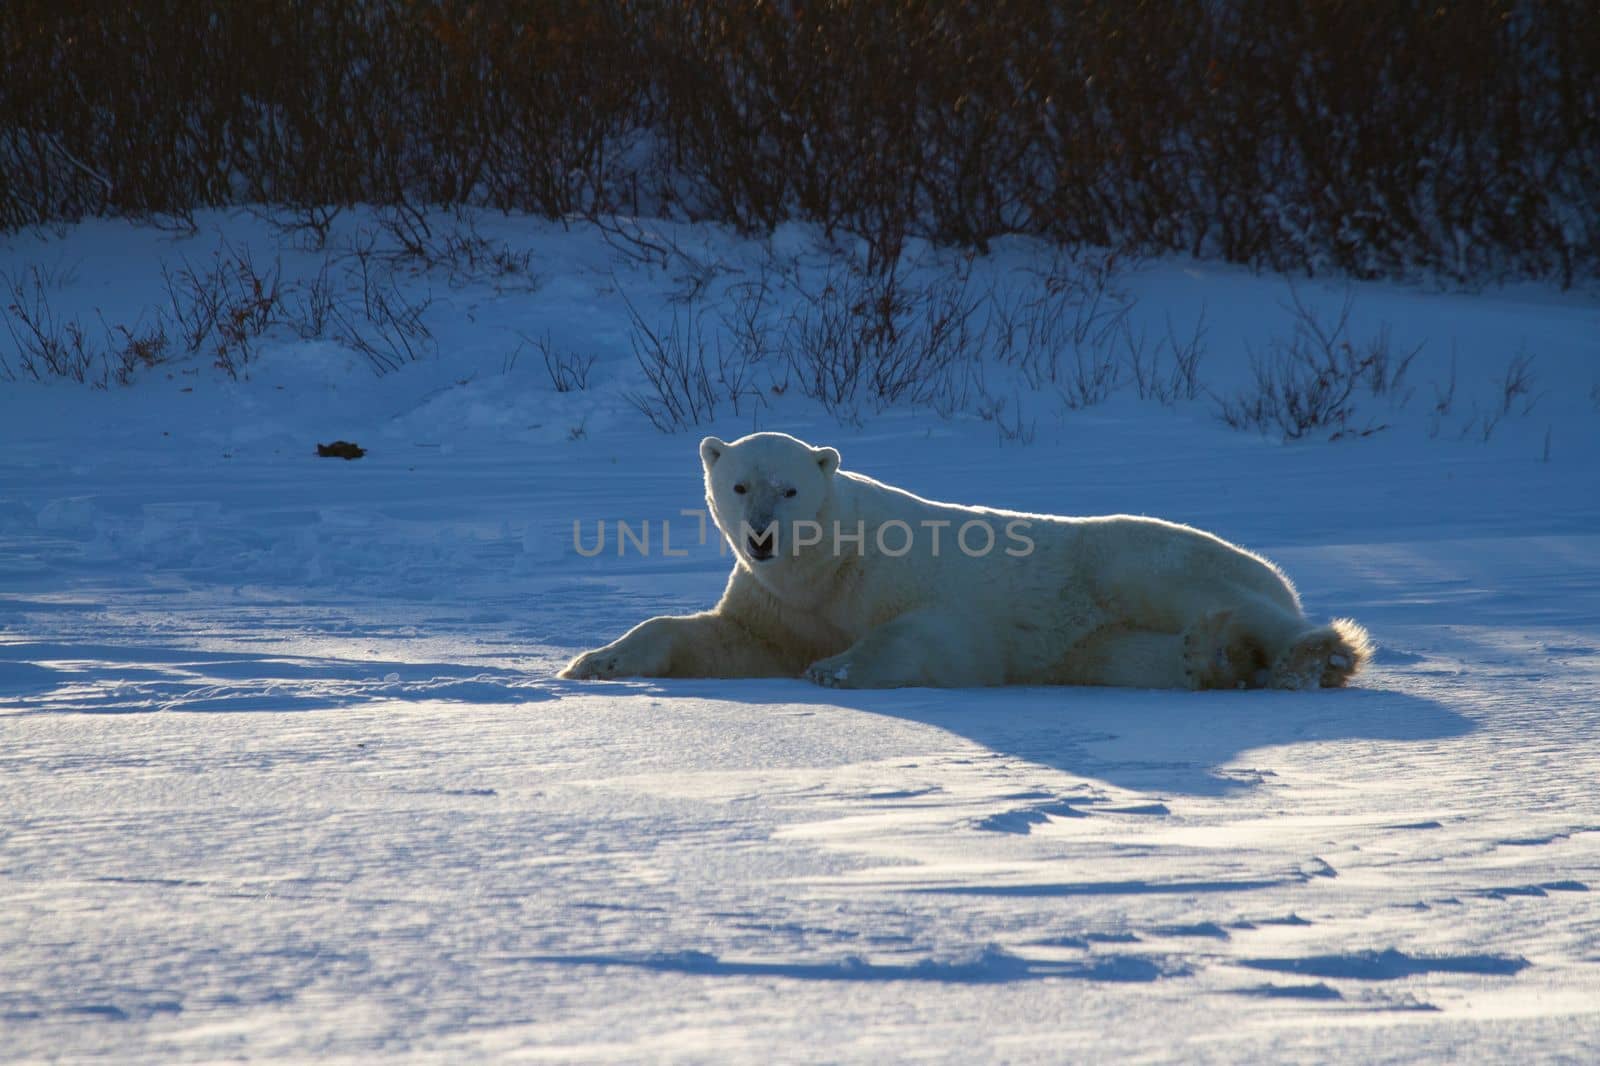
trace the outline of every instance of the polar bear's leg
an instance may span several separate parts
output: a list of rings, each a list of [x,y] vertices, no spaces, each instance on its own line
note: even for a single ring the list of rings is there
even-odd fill
[[[641,623],[609,645],[576,657],[558,676],[565,679],[607,679],[623,677],[753,677],[794,676],[800,664],[786,662],[778,650],[756,639],[750,632],[732,620],[711,612],[685,616],[660,616]]]
[[[1163,633],[1119,625],[1104,626],[1072,647],[1051,679],[1054,683],[1145,688],[1199,688],[1186,666],[1184,637],[1179,634]]]
[[[908,612],[872,630],[843,653],[817,661],[805,670],[806,678],[820,685],[842,688],[963,687],[998,685],[1006,683],[1004,659],[988,634],[974,634],[969,621],[945,612],[928,610]]]
[[[1260,688],[1272,684],[1273,666],[1309,625],[1299,611],[1252,596],[1219,598],[1223,604],[1200,612],[1183,629],[1183,663],[1194,688]]]
[[[1192,687],[1198,689],[1236,688],[1258,688],[1267,685],[1268,668],[1282,642],[1275,625],[1264,631],[1248,613],[1229,608],[1221,608],[1204,615],[1186,627],[1182,635],[1184,669]]]
[[[1342,686],[1370,658],[1370,642],[1364,629],[1352,621],[1341,619],[1328,626],[1315,626],[1298,612],[1252,598],[1202,614],[1184,629],[1184,663],[1195,688],[1274,688],[1299,689]]]

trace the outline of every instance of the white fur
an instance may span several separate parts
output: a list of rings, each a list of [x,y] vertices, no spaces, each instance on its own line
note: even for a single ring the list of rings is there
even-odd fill
[[[721,601],[707,613],[648,619],[608,646],[577,657],[560,675],[567,678],[804,676],[822,685],[857,688],[1023,684],[1097,684],[1184,688],[1340,685],[1363,665],[1370,648],[1364,629],[1345,619],[1320,627],[1306,620],[1289,579],[1267,560],[1200,530],[1155,519],[1122,515],[1081,518],[1028,514],[934,502],[839,468],[839,453],[778,433],[757,433],[731,443],[708,437],[700,446],[712,516],[735,550],[736,562]],[[990,551],[971,555],[956,540],[962,525],[984,523],[994,532]],[[759,559],[762,533],[775,521],[777,538],[772,557]],[[978,553],[989,539],[974,525],[966,546]],[[821,543],[806,546],[811,521],[821,526]],[[895,523],[904,523],[912,535],[912,549],[901,555],[906,536]],[[860,545],[846,538],[864,532]]]

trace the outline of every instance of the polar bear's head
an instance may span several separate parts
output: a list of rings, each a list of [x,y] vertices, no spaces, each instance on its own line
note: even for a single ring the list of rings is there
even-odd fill
[[[829,517],[834,477],[840,462],[839,452],[830,447],[817,448],[784,433],[766,432],[749,435],[731,443],[710,436],[701,441],[700,452],[705,472],[707,499],[714,520],[742,560],[753,568],[771,567],[799,555],[809,542],[812,546],[827,539],[816,536]]]

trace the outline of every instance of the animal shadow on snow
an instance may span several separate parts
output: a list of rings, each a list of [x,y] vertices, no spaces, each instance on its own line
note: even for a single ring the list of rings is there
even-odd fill
[[[611,689],[621,695],[677,696],[748,704],[829,706],[929,725],[973,742],[994,755],[1015,758],[1136,791],[1215,795],[1257,785],[1272,771],[1235,765],[1244,751],[1278,745],[1361,739],[1422,743],[1465,735],[1473,723],[1443,704],[1396,692],[1362,687],[1310,692],[1193,692],[1077,687],[856,691],[819,688],[799,680],[631,680]],[[26,642],[0,646],[0,696],[11,713],[269,712],[329,710],[377,701],[455,701],[465,703],[535,703],[574,693],[596,694],[612,687],[553,681],[541,674],[473,664],[401,662],[246,652],[212,652],[156,645]]]
[[[1475,729],[1473,722],[1441,703],[1394,691],[1360,687],[1300,692],[1264,690],[1198,692],[1087,687],[1010,687],[986,689],[908,689],[865,691],[820,689],[800,681],[654,681],[647,685],[654,694],[754,703],[827,705],[929,725],[974,742],[995,755],[1016,758],[1135,791],[1215,796],[1255,786],[1272,777],[1271,769],[1237,765],[1245,751],[1282,745],[1359,740],[1423,743],[1463,736]]]

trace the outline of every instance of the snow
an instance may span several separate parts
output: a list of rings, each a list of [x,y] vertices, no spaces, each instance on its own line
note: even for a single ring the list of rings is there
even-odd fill
[[[1282,442],[1222,426],[1208,397],[1166,407],[1124,391],[1079,411],[990,370],[989,385],[1037,427],[1026,446],[977,416],[893,408],[836,420],[790,390],[670,436],[656,432],[625,397],[644,383],[630,346],[630,303],[648,323],[718,307],[771,254],[815,280],[833,253],[803,226],[761,243],[709,227],[657,227],[684,251],[664,266],[634,262],[584,227],[482,215],[477,230],[532,254],[534,281],[404,268],[397,285],[427,308],[436,354],[381,377],[338,340],[269,332],[238,382],[197,356],[140,372],[129,387],[0,381],[0,1059],[218,1060],[906,1061],[1589,1059],[1600,1053],[1600,417],[1595,403],[1600,297],[1528,287],[1472,293],[1297,279],[1298,296],[1331,313],[1350,295],[1356,336],[1389,326],[1397,349],[1424,344],[1402,397],[1364,401],[1390,428],[1359,440]],[[779,428],[841,448],[846,466],[936,498],[1056,513],[1145,513],[1196,524],[1269,555],[1297,581],[1312,615],[1357,617],[1381,645],[1374,665],[1351,690],[1302,693],[1036,689],[852,692],[785,680],[556,682],[556,668],[646,616],[712,603],[729,563],[699,532],[698,434]],[[222,237],[304,280],[328,255],[297,248],[252,214],[215,215],[190,239],[114,221],[7,239],[0,271],[50,265],[57,316],[128,323],[164,299],[160,263],[204,262]],[[1249,383],[1249,356],[1288,332],[1287,281],[1184,260],[1128,265],[1118,277],[1150,335],[1208,317],[1204,382],[1219,394]],[[648,520],[688,554],[578,554],[572,524]],[[588,389],[557,393],[526,336],[596,355]],[[1537,393],[1481,437],[1509,360],[1532,352]],[[1001,242],[973,276],[1014,280],[1050,255],[1028,242]],[[316,458],[314,445],[340,438],[369,449],[357,462]],[[699,304],[685,301],[690,260],[713,268]],[[1459,391],[1448,413],[1434,410],[1453,363]],[[347,212],[334,246],[370,217]],[[930,273],[953,258],[922,248]]]

